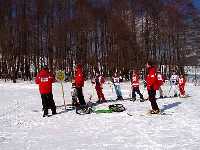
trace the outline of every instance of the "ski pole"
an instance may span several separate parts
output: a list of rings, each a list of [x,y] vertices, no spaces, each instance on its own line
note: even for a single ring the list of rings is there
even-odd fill
[[[65,111],[66,109],[66,105],[64,95],[64,90],[62,80],[61,83],[62,95],[64,103]]]

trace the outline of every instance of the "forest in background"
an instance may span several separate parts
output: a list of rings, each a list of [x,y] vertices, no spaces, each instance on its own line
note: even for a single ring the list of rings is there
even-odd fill
[[[198,33],[197,26],[200,19],[198,12],[194,7],[192,0],[0,0],[0,78],[8,78],[14,81],[19,78],[25,79],[34,77],[42,65],[48,65],[50,69],[54,72],[59,69],[65,70],[71,77],[73,74],[74,66],[79,63],[83,65],[87,76],[93,73],[94,70],[98,70],[108,76],[113,72],[117,70],[122,73],[126,73],[133,69],[141,70],[144,66],[147,60],[153,60],[157,63],[159,67],[163,65],[165,66],[162,71],[165,73],[173,69],[182,69],[186,65],[197,65],[198,61],[197,56],[200,46],[193,46],[195,41],[200,40],[200,35],[193,33]]]

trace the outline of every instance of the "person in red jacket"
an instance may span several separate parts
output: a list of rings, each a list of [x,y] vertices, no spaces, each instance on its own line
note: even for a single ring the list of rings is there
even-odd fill
[[[180,76],[178,80],[179,89],[180,93],[180,97],[184,97],[185,95],[185,85],[186,81],[183,75],[180,75]]]
[[[163,89],[162,85],[164,84],[165,80],[163,76],[164,75],[162,75],[160,70],[157,71],[157,76],[159,87],[160,98],[163,98],[164,96]]]
[[[135,70],[134,69],[131,80],[132,90],[132,100],[135,101],[136,99],[136,93],[135,95],[136,91],[138,95],[139,94],[141,100],[139,101],[141,102],[145,101],[144,100],[143,96],[140,91],[139,86],[139,76]]]
[[[42,100],[43,110],[44,112],[43,117],[48,116],[48,109],[51,109],[53,115],[56,114],[56,108],[55,103],[53,99],[52,88],[52,83],[56,82],[55,81],[55,77],[49,70],[47,66],[44,66],[40,71],[36,77],[35,81],[37,85],[38,83],[39,85],[39,89],[41,96]]]
[[[149,101],[151,102],[152,111],[151,109],[150,113],[155,114],[159,113],[160,111],[156,101],[156,90],[158,90],[160,85],[159,84],[157,77],[156,71],[156,67],[152,65],[154,64],[153,63],[149,61],[148,63],[147,61],[147,64],[148,74],[146,78],[147,88],[149,97]]]
[[[81,106],[85,106],[86,104],[83,94],[82,88],[84,85],[84,78],[83,69],[81,64],[79,64],[76,66],[75,73],[75,79],[74,77],[76,90],[77,91],[77,95],[79,102]]]

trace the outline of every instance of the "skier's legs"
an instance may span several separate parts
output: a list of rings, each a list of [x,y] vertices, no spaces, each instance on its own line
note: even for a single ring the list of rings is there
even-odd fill
[[[180,94],[180,96],[184,96],[185,94],[184,86],[179,86]]]
[[[118,87],[119,86],[115,85],[114,86],[116,93],[117,97],[119,97],[119,92]]]
[[[51,93],[47,94],[48,96],[49,107],[52,111],[52,114],[56,114],[56,108],[55,103],[53,98],[53,94]]]
[[[122,98],[122,94],[120,85],[118,85],[118,89],[119,97]]]
[[[139,86],[136,90],[137,94],[139,94],[141,100],[142,98],[143,100],[143,96],[140,91]]]
[[[153,110],[159,110],[156,100],[155,95],[156,97],[156,91],[153,89],[152,89],[148,91],[149,97],[149,101],[151,102],[151,106]]]
[[[119,98],[123,97],[122,96],[121,88],[120,85],[115,85],[115,88],[118,99]]]
[[[174,87],[174,96],[178,96],[178,86],[176,84]]]
[[[44,115],[43,116],[49,115],[48,114],[48,99],[47,94],[41,94],[42,103],[43,107]]]
[[[160,97],[161,97],[165,96],[163,95],[163,91],[162,86],[160,86],[159,91]]]
[[[80,105],[86,105],[86,103],[83,95],[82,88],[83,87],[78,87],[76,88],[77,92],[77,96],[79,100]]]
[[[134,86],[132,89],[132,99],[134,99],[135,101],[136,97],[136,93],[135,95],[136,89]]]

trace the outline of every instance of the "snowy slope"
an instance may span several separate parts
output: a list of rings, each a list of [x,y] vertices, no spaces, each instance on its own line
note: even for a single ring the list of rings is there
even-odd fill
[[[42,117],[41,105],[41,99],[39,94],[37,85],[28,82],[15,84],[0,82],[0,150],[95,150],[135,150],[140,149],[145,150],[198,150],[200,146],[200,87],[195,87],[191,84],[187,85],[187,93],[193,96],[191,97],[182,99],[180,98],[169,98],[158,100],[158,103],[161,109],[165,111],[167,115],[147,116],[141,116],[138,114],[144,114],[150,107],[149,102],[140,103],[139,101],[133,102],[130,101],[116,102],[121,103],[127,108],[127,111],[120,113],[104,114],[92,114],[80,116],[73,111],[66,112],[61,109],[57,110],[59,114],[51,117],[45,118]],[[63,104],[61,93],[60,83],[56,83],[53,87],[54,98],[57,106]],[[86,100],[92,94],[92,99],[95,100],[96,94],[91,84],[87,82],[84,88],[84,93]],[[109,99],[115,99],[116,97],[114,92],[108,83],[104,88],[105,96]],[[70,83],[65,83],[65,96],[67,103],[71,103],[70,90]],[[122,87],[123,97],[129,97],[130,92],[129,83],[123,83]],[[107,107],[110,103],[106,103],[96,106],[102,108]],[[132,116],[127,115],[128,112],[136,114]],[[167,86],[166,91],[170,88]],[[143,93],[143,88],[141,90]]]

